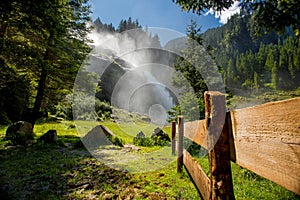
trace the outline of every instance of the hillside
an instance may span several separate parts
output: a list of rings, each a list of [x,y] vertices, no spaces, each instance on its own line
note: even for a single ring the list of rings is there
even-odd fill
[[[249,16],[245,15],[234,15],[224,26],[208,30],[202,35],[204,40],[205,45],[212,48],[212,55],[214,56],[217,63],[223,70],[223,78],[226,85],[229,89],[233,90],[237,89],[248,90],[251,92],[269,90],[287,90],[294,89],[300,86],[298,81],[300,77],[300,40],[292,35],[287,28],[285,35],[279,35],[273,32],[267,34],[255,35],[252,30],[252,22]]]

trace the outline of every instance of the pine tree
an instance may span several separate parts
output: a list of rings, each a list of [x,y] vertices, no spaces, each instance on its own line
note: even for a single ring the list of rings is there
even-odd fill
[[[232,59],[229,59],[228,65],[227,68],[226,85],[230,86],[235,85],[235,81],[237,80],[235,80],[236,74],[234,64]]]
[[[182,52],[185,58],[179,57],[177,61],[174,66],[176,70],[181,74],[188,83],[193,91],[185,91],[193,93],[198,100],[198,111],[203,118],[204,115],[204,92],[208,90],[207,86],[200,73],[208,70],[206,64],[204,60],[205,58],[203,50],[203,46],[201,46],[202,42],[202,38],[200,33],[200,29],[197,25],[195,21],[192,20],[190,24],[187,28],[187,33],[188,39],[187,37],[186,48]],[[173,81],[178,80],[182,79],[175,79],[174,77]],[[180,85],[182,83],[174,83]],[[185,107],[188,108],[187,104]]]
[[[279,83],[278,79],[277,64],[277,62],[275,61],[273,66],[272,69],[272,77],[271,82],[274,89],[277,89],[278,87],[278,81]]]
[[[160,40],[157,34],[155,34],[152,38],[149,36],[151,39],[151,43],[152,45],[151,46],[155,48],[161,48]]]
[[[258,90],[260,87],[259,78],[257,73],[255,71],[253,77],[254,75],[254,88],[256,91],[257,93],[258,91]]]
[[[28,120],[34,125],[35,122],[39,116],[40,111],[50,105],[44,104],[51,98],[58,101],[59,95],[50,95],[47,98],[46,94],[51,94],[55,91],[71,90],[78,70],[90,49],[86,44],[86,35],[89,31],[86,24],[89,19],[90,10],[87,4],[87,0],[62,1],[58,0],[41,1],[37,0],[22,1],[18,0],[9,0],[8,4],[14,5],[11,9],[3,9],[4,5],[0,3],[0,9],[5,11],[4,15],[9,15],[9,20],[5,22],[0,22],[2,30],[5,29],[2,33],[1,43],[2,47],[0,51],[3,56],[5,65],[11,67],[18,73],[25,73],[32,81],[33,85],[37,85],[36,95],[33,99],[34,104],[32,109],[31,116]],[[20,37],[13,37],[18,34]]]
[[[261,74],[262,73],[263,73],[267,55],[265,50],[265,46],[261,41],[260,46],[258,52],[256,55],[256,60],[257,64],[255,68],[255,71]]]

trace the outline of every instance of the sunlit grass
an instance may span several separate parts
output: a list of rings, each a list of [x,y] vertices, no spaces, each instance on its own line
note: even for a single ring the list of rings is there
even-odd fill
[[[156,171],[149,171],[145,173],[126,173],[109,168],[89,155],[84,148],[76,149],[70,148],[63,145],[46,145],[38,142],[27,148],[6,149],[5,145],[0,145],[1,156],[0,171],[0,187],[8,185],[14,186],[9,192],[10,197],[15,198],[23,196],[26,199],[36,198],[41,199],[86,199],[94,195],[98,200],[105,196],[109,196],[121,199],[125,199],[131,196],[135,199],[199,199],[198,193],[185,170],[181,175],[176,172],[176,162],[169,162]],[[55,129],[62,140],[69,143],[75,143],[74,139],[65,136],[77,136],[77,130],[74,122],[64,121],[60,123],[51,123],[37,124],[34,129],[35,133],[39,136],[50,129]],[[111,122],[104,122],[100,124],[105,125],[113,131],[117,136],[122,138],[119,125]],[[145,161],[137,163],[132,162],[131,166],[153,169],[151,163]],[[142,155],[148,151],[160,149],[155,147],[148,148],[144,147],[141,151],[129,153]],[[80,126],[85,127],[87,130],[98,123],[80,121]],[[169,150],[160,152],[161,154],[151,154],[152,157],[160,157],[170,153]],[[125,130],[141,131],[139,127],[135,129],[129,126],[124,126]],[[5,144],[3,137],[1,137],[1,143]],[[153,130],[151,126],[150,135]]]
[[[36,135],[36,136],[40,136],[47,132],[49,130],[56,130],[58,135],[59,136],[63,136],[67,135],[72,136],[78,136],[77,130],[76,129],[74,125],[74,122],[70,121],[63,121],[59,123],[52,122],[50,123],[45,123],[37,124],[34,126],[34,130],[33,130]]]
[[[200,199],[196,189],[185,170],[180,175],[176,171],[177,167],[174,161],[156,171],[144,173],[135,174],[129,179],[126,187],[142,188],[147,192],[148,197],[157,193],[162,194],[170,198]],[[299,199],[298,196],[282,187],[247,170],[240,167],[234,163],[231,162],[234,191],[236,199]],[[46,123],[36,124],[34,130],[35,134],[39,136],[51,129],[56,129],[59,136],[79,136],[78,132],[78,128],[85,134],[94,127],[101,124],[110,129],[116,136],[121,138],[127,143],[132,143],[132,139],[139,131],[143,131],[149,137],[157,126],[144,123],[135,124],[129,123],[118,124],[111,121],[101,122],[75,121],[63,121],[59,123]],[[12,166],[17,162],[23,162],[23,172],[29,176],[36,170],[35,165],[25,165],[26,159],[22,161],[23,157],[18,154],[14,154],[18,160],[14,161],[14,157],[2,157],[9,160],[2,163],[2,169],[5,169],[7,178],[11,177],[16,179],[15,183],[17,187],[23,185],[24,177],[19,179],[16,177],[20,176],[10,170],[19,172]],[[45,176],[52,176],[51,173],[60,173],[60,169],[56,166],[71,166],[75,163],[59,159],[65,159],[59,155],[55,158],[54,171],[38,170],[42,173],[46,173]],[[128,165],[133,166],[132,171],[137,170],[140,168],[150,168],[152,163],[142,159],[139,163],[127,163]],[[140,147],[141,151],[132,153],[139,155],[159,151],[162,147]],[[207,157],[197,158],[207,175],[209,175],[209,166]],[[94,169],[82,168],[87,171],[83,174],[79,174],[74,178],[68,181],[76,183],[80,176],[87,176],[87,172],[94,173]],[[46,159],[50,158],[53,159],[52,153],[44,149],[42,151],[37,149],[38,153],[46,154],[41,156]],[[46,168],[53,165],[46,160],[44,164],[34,160],[34,158],[28,157],[33,162],[40,163],[38,167]],[[71,193],[72,197],[84,198],[88,190],[79,195],[75,192]],[[107,193],[113,193],[114,186],[106,183]],[[3,138],[7,127],[0,127],[1,138]],[[171,129],[169,125],[163,129],[170,135]],[[157,159],[161,155],[153,153],[152,157]],[[168,150],[162,154],[170,154]],[[0,145],[1,149],[4,148],[4,145]],[[52,195],[47,194],[48,198]],[[34,156],[37,154],[31,154]],[[67,170],[65,173],[68,174]]]
[[[232,174],[233,182],[234,193],[236,199],[248,200],[253,199],[253,200],[260,199],[266,199],[264,200],[273,199],[299,199],[299,196],[288,190],[256,174],[255,173],[243,168],[236,164],[232,162],[231,163]],[[205,157],[197,158],[196,159],[200,164],[202,168],[206,173],[209,177],[209,165],[208,158],[206,155]]]
[[[0,135],[5,135],[7,127],[8,126],[0,126]]]
[[[37,137],[41,136],[49,130],[56,130],[59,137],[60,136],[70,135],[72,136],[83,137],[91,130],[98,125],[102,125],[106,127],[114,133],[118,137],[122,138],[125,143],[133,143],[133,139],[141,130],[146,136],[150,137],[153,132],[155,128],[160,126],[149,123],[144,123],[140,122],[134,123],[117,123],[108,120],[103,122],[91,121],[65,121],[57,122],[37,123],[34,127],[34,132]],[[161,128],[171,137],[171,127],[169,126]],[[8,126],[0,126],[0,135],[5,135],[6,130]]]
[[[133,143],[133,137],[135,137],[141,130],[146,136],[150,137],[153,132],[155,128],[159,127],[160,126],[148,123],[117,123],[110,121],[106,121],[104,122],[100,122],[100,124],[106,127],[112,131],[115,135],[122,138],[125,142],[126,143]],[[167,127],[161,128],[170,136],[171,129],[168,125]]]
[[[188,173],[184,169],[182,173],[177,173],[177,162],[173,162],[158,171],[139,174],[134,174],[133,181],[137,184],[143,187],[147,192],[152,193],[164,193],[167,199],[188,199],[193,200],[200,199],[200,197],[197,190],[190,179]]]
[[[262,91],[258,93],[253,93],[246,96],[240,96],[236,94],[227,101],[227,108],[230,109],[243,108],[251,106],[258,105],[268,102],[278,101],[297,97],[300,97],[300,88],[298,88],[294,90],[284,91],[278,90],[274,91],[270,91],[266,92]]]

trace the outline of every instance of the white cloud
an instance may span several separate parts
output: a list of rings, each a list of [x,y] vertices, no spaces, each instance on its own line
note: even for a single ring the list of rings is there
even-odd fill
[[[215,16],[215,18],[219,18],[220,19],[219,22],[223,24],[226,24],[227,22],[230,18],[232,16],[237,13],[240,13],[239,1],[235,1],[233,5],[230,8],[226,9],[221,12],[217,12],[211,9],[206,13],[203,15],[207,16],[209,14],[214,14]]]

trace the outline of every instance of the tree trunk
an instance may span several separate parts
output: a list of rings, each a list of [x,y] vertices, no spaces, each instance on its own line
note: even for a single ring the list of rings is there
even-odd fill
[[[42,70],[41,71],[40,78],[38,84],[37,94],[35,100],[34,105],[31,116],[29,120],[31,120],[29,122],[31,123],[33,128],[37,120],[40,116],[40,111],[43,99],[44,99],[44,94],[46,86],[46,81],[48,74],[48,70],[49,66],[48,61],[52,59],[50,57],[51,46],[53,42],[53,32],[50,32],[50,34],[47,40],[47,45],[45,53],[42,60],[41,60],[39,65]]]
[[[40,111],[43,99],[46,86],[46,81],[48,74],[48,64],[46,64],[49,59],[49,51],[50,51],[49,47],[48,47],[45,52],[43,60],[40,61],[40,66],[42,70],[40,76],[38,84],[37,94],[35,100],[34,105],[31,116],[29,120],[29,121],[32,125],[33,128],[35,124],[35,123],[40,116]]]
[[[42,69],[40,77],[38,84],[38,89],[34,104],[34,105],[31,116],[30,121],[30,122],[32,125],[33,128],[37,119],[39,118],[40,114],[40,110],[42,103],[43,100],[46,83],[47,75],[47,71],[46,66],[43,66]]]

